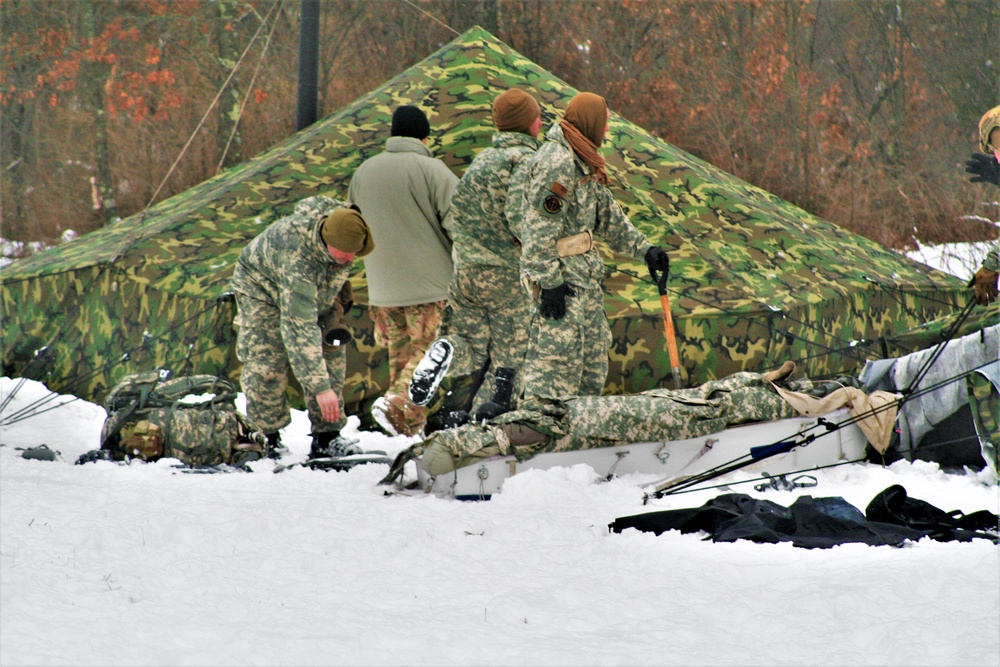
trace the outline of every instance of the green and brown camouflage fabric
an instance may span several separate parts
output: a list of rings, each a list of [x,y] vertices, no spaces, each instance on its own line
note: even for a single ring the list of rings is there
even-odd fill
[[[447,304],[446,300],[405,306],[383,307],[370,307],[374,322],[376,343],[388,350],[389,379],[385,392],[387,401],[395,415],[389,418],[398,432],[407,435],[412,435],[422,430],[429,414],[426,407],[413,403],[409,398],[409,385],[416,367],[436,337]]]
[[[960,338],[995,325],[1000,324],[1000,299],[986,306],[974,305],[969,313],[960,312],[929,321],[912,328],[894,334],[882,340],[886,347],[885,357],[894,357],[901,356],[934,346],[944,341]],[[971,300],[971,296],[962,296]]]
[[[343,199],[353,172],[363,160],[383,150],[394,107],[413,103],[426,111],[432,125],[432,151],[459,175],[490,141],[494,92],[516,86],[532,90],[548,124],[555,121],[577,90],[476,27],[390,81],[263,153],[145,211],[63,245],[13,263],[0,270],[4,375],[42,380],[52,390],[97,402],[127,373],[165,367],[181,374],[222,374],[235,381],[239,374],[232,323],[236,305],[225,296],[239,252],[269,224],[291,213],[298,201],[317,194]],[[616,197],[636,227],[671,255],[669,290],[684,381],[689,387],[741,371],[765,371],[790,358],[811,378],[856,373],[867,359],[881,356],[879,339],[950,313],[966,301],[965,282],[909,260],[872,241],[850,233],[674,147],[612,112],[610,132],[603,148]],[[607,262],[604,305],[614,334],[605,394],[635,393],[670,384],[671,374],[658,293],[641,262],[615,257],[602,247]],[[351,275],[356,304],[347,319],[356,336],[349,345],[344,399],[350,414],[383,393],[389,379],[385,351],[374,345],[362,260]]]

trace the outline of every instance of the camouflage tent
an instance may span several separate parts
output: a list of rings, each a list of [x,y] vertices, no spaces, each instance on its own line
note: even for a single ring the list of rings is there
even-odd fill
[[[427,110],[432,126],[430,148],[460,175],[493,131],[489,107],[494,94],[516,84],[537,91],[548,124],[577,91],[476,27],[435,53],[373,91],[257,157],[145,211],[59,247],[13,263],[3,270],[3,373],[42,380],[52,389],[98,402],[124,374],[166,366],[178,372],[225,374],[238,379],[232,326],[235,305],[224,297],[238,252],[269,223],[290,212],[298,199],[319,193],[343,198],[355,167],[383,148],[393,107],[407,102]],[[964,288],[960,280],[906,259],[869,240],[853,235],[679,150],[613,113],[609,140],[604,147],[617,196],[639,228],[670,251],[672,271],[669,287],[684,384],[692,386],[740,371],[764,371],[792,358],[810,378],[856,372],[866,356],[885,356],[879,339],[953,311]],[[608,262],[606,310],[615,336],[606,393],[633,393],[671,384],[659,296],[641,264]],[[375,348],[364,304],[366,295],[363,265],[352,278],[358,301],[352,315],[357,334],[350,351],[346,397],[349,411],[380,393],[388,377],[384,353]]]

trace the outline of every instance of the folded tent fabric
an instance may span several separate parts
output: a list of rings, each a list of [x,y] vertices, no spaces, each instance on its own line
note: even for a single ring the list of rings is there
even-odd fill
[[[823,397],[818,398],[804,393],[791,391],[775,386],[777,393],[804,416],[817,416],[829,413],[841,407],[846,406],[871,445],[880,453],[885,453],[889,446],[898,410],[898,402],[902,399],[902,395],[883,391],[878,391],[868,394],[855,387],[844,386]]]

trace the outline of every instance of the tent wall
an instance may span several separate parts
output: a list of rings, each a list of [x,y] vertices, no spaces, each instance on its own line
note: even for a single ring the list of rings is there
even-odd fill
[[[955,293],[945,290],[929,292],[919,299],[876,288],[866,292],[852,294],[826,302],[803,306],[786,313],[763,311],[729,314],[685,315],[674,308],[674,320],[683,384],[692,386],[742,371],[761,372],[776,368],[789,359],[797,362],[797,374],[816,379],[841,375],[856,375],[867,360],[886,356],[891,347],[885,337],[895,331],[927,321],[940,312],[939,303],[948,303]],[[673,387],[670,363],[659,302],[653,302],[657,310],[651,311],[649,301],[644,301],[642,316],[611,318],[613,341],[610,353],[610,370],[604,394],[635,393],[658,387]]]
[[[268,225],[291,211],[298,200],[318,193],[342,199],[356,167],[383,149],[394,107],[414,103],[427,111],[432,127],[430,147],[458,176],[491,139],[491,102],[497,92],[518,85],[536,93],[547,125],[555,121],[577,90],[475,27],[397,77],[262,154],[127,219],[3,268],[3,372],[43,380],[52,389],[95,401],[126,372],[169,365],[176,371],[218,372],[237,379],[231,302],[223,301],[240,250]],[[682,151],[613,113],[608,140],[602,148],[613,180],[612,191],[640,230],[670,253],[671,273],[668,285],[686,384],[694,385],[742,370],[761,371],[793,358],[812,376],[853,372],[861,363],[852,353],[829,353],[862,338],[872,340],[952,312],[965,294],[964,282],[909,260],[873,242],[843,230]],[[642,263],[607,254],[606,310],[615,338],[606,393],[632,393],[671,384],[658,293]],[[385,352],[375,347],[367,312],[364,263],[359,261],[352,273],[357,305],[351,315],[356,335],[348,354],[347,408],[378,396],[386,384]],[[53,366],[40,374],[34,352],[45,345],[54,353]]]

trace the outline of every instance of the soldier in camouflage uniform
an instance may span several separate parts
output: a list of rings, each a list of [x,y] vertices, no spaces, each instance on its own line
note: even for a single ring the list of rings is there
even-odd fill
[[[339,435],[347,420],[340,404],[346,370],[346,348],[323,335],[343,327],[337,315],[342,315],[342,295],[354,258],[369,254],[374,244],[366,223],[357,211],[330,197],[314,196],[297,203],[294,213],[273,223],[242,251],[234,271],[232,285],[237,304],[237,356],[242,363],[241,386],[246,396],[248,416],[261,427],[268,438],[269,452],[272,456],[280,443],[278,431],[290,423],[290,414],[285,392],[290,368],[304,390],[313,437],[310,458],[361,453],[357,446]]]
[[[522,242],[521,267],[530,288],[538,293],[537,311],[533,319],[524,372],[524,396],[548,398],[601,394],[608,371],[608,353],[612,338],[604,310],[602,285],[604,263],[592,240],[597,235],[615,251],[645,260],[651,271],[668,271],[668,256],[633,226],[608,189],[610,181],[598,150],[608,129],[609,111],[604,99],[592,93],[580,93],[571,100],[561,121],[548,130],[547,140],[512,185],[506,211]]]
[[[979,122],[980,147],[984,153],[975,153],[967,163],[967,172],[975,175],[969,181],[974,182],[988,182],[1000,186],[1000,105],[985,113]],[[981,266],[967,285],[973,289],[974,295],[979,304],[985,306],[998,298],[998,277],[1000,277],[1000,249],[995,248],[988,252]]]
[[[430,131],[429,119],[417,106],[403,105],[394,110],[385,151],[366,159],[353,174],[348,191],[349,200],[360,207],[371,227],[379,248],[365,262],[370,310],[374,325],[376,342],[389,350],[389,387],[371,407],[372,417],[390,434],[415,435],[426,425],[427,409],[409,400],[409,385],[415,368],[435,338],[448,297],[448,285],[452,275],[451,244],[448,214],[451,194],[459,180],[442,161],[434,157],[426,145]]]
[[[973,372],[966,377],[970,405],[974,422],[980,442],[983,456],[995,476],[999,475],[998,453],[1000,449],[1000,393],[985,373]],[[971,182],[986,182],[1000,186],[1000,105],[985,112],[979,123],[980,148],[984,153],[977,153],[966,163]],[[998,279],[1000,275],[1000,247],[994,247],[987,254],[980,267],[968,283],[979,305],[986,306],[998,299]]]
[[[480,372],[488,362],[494,382],[485,382],[476,397],[477,417],[494,417],[498,410],[509,409],[512,396],[516,395],[517,370],[524,360],[531,314],[531,301],[520,283],[520,241],[509,228],[505,214],[508,187],[513,173],[524,168],[539,145],[537,137],[541,128],[540,106],[530,94],[518,88],[512,88],[497,96],[492,105],[494,123],[498,131],[492,136],[492,145],[477,155],[452,194],[450,212],[454,270],[449,289],[449,314],[439,331],[439,335],[415,370],[410,386],[411,400],[420,405],[429,404],[444,376],[461,376]]]

